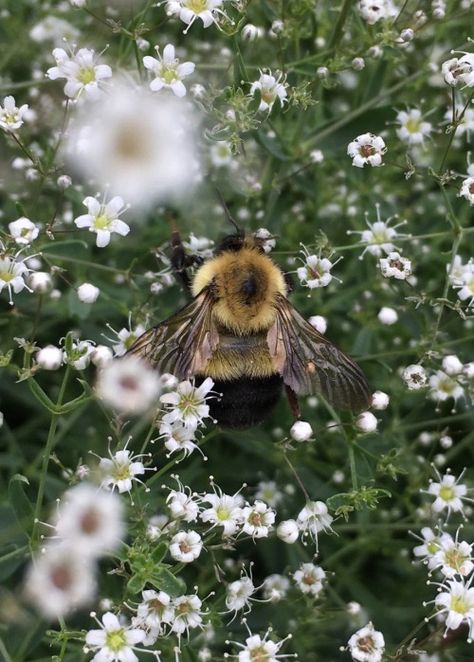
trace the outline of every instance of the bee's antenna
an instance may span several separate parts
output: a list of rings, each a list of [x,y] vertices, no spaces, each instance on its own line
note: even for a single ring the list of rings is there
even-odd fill
[[[215,188],[216,193],[223,208],[229,222],[234,226],[236,230],[239,235],[243,235],[244,233],[243,229],[239,227],[237,223],[230,213],[227,205],[219,189]]]

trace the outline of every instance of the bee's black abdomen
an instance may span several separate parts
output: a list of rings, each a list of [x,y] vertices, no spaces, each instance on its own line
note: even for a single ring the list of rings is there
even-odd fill
[[[269,377],[259,378],[244,377],[229,381],[216,381],[213,390],[223,394],[222,399],[210,399],[210,408],[211,416],[217,420],[217,424],[223,427],[238,429],[251,427],[260,423],[268,417],[276,405],[280,397],[283,383],[281,376],[276,374]]]

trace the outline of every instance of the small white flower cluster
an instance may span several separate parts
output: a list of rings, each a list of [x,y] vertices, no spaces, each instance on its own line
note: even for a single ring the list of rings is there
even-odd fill
[[[474,306],[474,259],[470,258],[467,263],[463,263],[461,256],[456,255],[453,262],[446,267],[449,276],[449,280],[453,289],[457,290],[457,294],[460,300],[467,303],[467,307],[470,308]]]
[[[419,390],[429,386],[430,390],[430,397],[438,403],[448,401],[451,397],[455,402],[465,396],[465,390],[472,389],[472,382],[474,375],[474,371],[472,362],[463,364],[456,355],[446,355],[442,360],[441,365],[442,369],[437,370],[429,377],[423,365],[417,364],[410,365],[403,370],[402,376],[409,390]]]
[[[214,383],[211,378],[207,378],[197,387],[194,381],[186,380],[179,383],[176,388],[160,397],[160,401],[165,407],[165,412],[162,416],[159,430],[160,436],[164,440],[164,444],[170,453],[182,450],[187,456],[198,447],[195,441],[198,428],[204,425],[204,420],[210,417],[210,410],[207,400],[213,397],[218,397],[212,390]]]
[[[445,638],[449,630],[456,630],[464,623],[468,628],[468,642],[471,643],[474,638],[474,590],[471,586],[474,576],[474,568],[473,543],[459,540],[460,526],[456,532],[455,538],[441,529],[437,532],[428,526],[421,529],[421,536],[415,536],[422,543],[414,548],[414,555],[428,566],[430,574],[440,571],[442,582],[427,582],[437,587],[437,594],[434,600],[422,604],[434,604],[435,611],[430,618],[443,618],[445,622]],[[468,487],[461,482],[463,474],[457,479],[448,472],[441,477],[438,473],[438,482],[431,481],[428,490],[421,490],[436,498],[431,507],[436,516],[446,509],[448,518],[451,512],[463,513],[463,501],[473,501],[467,497]]]
[[[47,543],[40,553],[34,557],[26,576],[25,587],[28,596],[47,619],[61,618],[75,609],[83,607],[93,599],[96,586],[95,578],[97,562],[99,558],[112,552],[120,545],[124,535],[123,509],[119,496],[103,491],[97,487],[85,483],[67,490],[59,501],[57,512],[51,525],[54,535]]]
[[[102,400],[116,411],[128,415],[139,415],[151,410],[157,403],[162,386],[159,374],[153,370],[143,361],[132,355],[117,358],[102,365],[97,377],[95,388],[97,397]]]
[[[318,548],[318,535],[320,532],[329,533],[333,531],[331,525],[334,519],[329,513],[327,506],[323,501],[308,501],[299,513],[296,518],[282,521],[277,528],[277,534],[280,539],[289,544],[295,543],[298,539],[300,535],[305,545],[305,538],[309,537],[316,543],[316,551]]]
[[[108,347],[104,345],[95,345],[94,341],[86,340],[77,340],[62,348],[51,344],[39,349],[36,354],[36,363],[38,367],[44,370],[56,370],[65,364],[70,366],[76,370],[85,370],[91,363],[98,367],[102,367],[109,363],[113,357],[112,350]]]
[[[331,269],[339,262],[340,258],[334,262],[327,258],[323,258],[314,254],[310,254],[307,248],[303,246],[302,252],[303,259],[300,258],[304,265],[297,268],[296,272],[301,284],[311,290],[328,286],[334,277],[331,273]]]

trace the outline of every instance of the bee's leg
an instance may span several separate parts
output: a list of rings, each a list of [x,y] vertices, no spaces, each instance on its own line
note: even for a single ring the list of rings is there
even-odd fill
[[[284,272],[283,274],[284,278],[287,288],[287,292],[289,293],[293,292],[295,288],[294,285],[294,280],[291,274],[290,273]]]
[[[172,249],[171,260],[171,264],[176,277],[182,284],[188,294],[191,294],[191,279],[188,272],[188,269],[193,266],[201,264],[203,260],[200,257],[186,254],[180,235],[179,231],[173,231],[171,237],[171,245]]]
[[[296,394],[290,386],[285,385],[286,392],[291,411],[295,419],[299,419],[301,417],[301,413],[298,400]]]

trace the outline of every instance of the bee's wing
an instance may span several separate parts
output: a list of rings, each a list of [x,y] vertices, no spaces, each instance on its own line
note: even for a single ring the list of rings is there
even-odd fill
[[[370,391],[365,377],[358,365],[348,356],[313,328],[293,307],[286,297],[279,295],[276,304],[276,320],[267,333],[267,342],[274,367],[282,376],[283,380],[296,394],[303,395],[314,393],[319,393],[331,404],[341,408],[356,411],[368,408],[370,403]]]
[[[134,355],[143,359],[162,373],[168,372],[180,379],[186,379],[204,370],[207,362],[216,348],[219,340],[218,333],[212,320],[212,309],[214,302],[214,297],[210,288],[205,288],[188,304],[179,311],[158,325],[150,329],[140,336],[128,351],[127,355]]]

